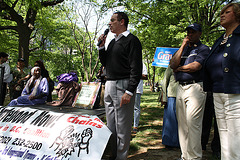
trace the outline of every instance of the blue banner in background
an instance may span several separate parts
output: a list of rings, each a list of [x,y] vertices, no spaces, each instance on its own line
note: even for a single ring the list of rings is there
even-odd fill
[[[180,48],[169,48],[161,47],[157,47],[155,53],[154,57],[154,61],[152,62],[152,66],[163,67],[167,68],[171,58],[172,58],[172,55]]]

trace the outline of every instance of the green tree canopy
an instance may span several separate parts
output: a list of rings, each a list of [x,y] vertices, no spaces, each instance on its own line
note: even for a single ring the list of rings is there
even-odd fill
[[[0,0],[0,14],[1,20],[0,27],[0,31],[2,30],[11,32],[10,36],[15,36],[18,41],[18,56],[26,59],[28,65],[29,56],[30,52],[29,45],[32,33],[35,29],[35,23],[37,16],[38,11],[44,7],[53,6],[57,4],[61,3],[65,0],[45,0],[47,1],[41,0]],[[2,35],[4,35],[8,34],[8,32],[3,32]]]
[[[201,41],[205,44],[211,47],[216,39],[222,34],[224,30],[220,25],[220,12],[222,7],[228,3],[237,2],[233,0],[193,0],[189,1],[183,0],[117,0],[119,1],[111,0],[104,0],[104,5],[102,6],[102,10],[106,10],[109,8],[116,8],[122,5],[129,16],[131,25],[133,25],[135,34],[137,35],[141,42],[145,51],[143,53],[143,58],[147,59],[148,62],[151,63],[151,58],[153,58],[156,47],[179,47],[181,44],[183,39],[186,35],[185,29],[189,24],[194,23],[198,23],[202,25],[203,32],[202,34]],[[157,67],[157,71],[161,76],[164,69]],[[151,74],[154,76],[155,73]]]

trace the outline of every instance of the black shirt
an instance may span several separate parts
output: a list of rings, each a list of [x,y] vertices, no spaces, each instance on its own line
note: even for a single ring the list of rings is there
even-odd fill
[[[103,49],[99,50],[99,52],[100,60],[103,66],[105,66],[106,70],[107,80],[117,80],[130,78],[127,90],[133,93],[135,91],[140,80],[142,75],[142,47],[140,42],[138,38],[132,34],[130,33],[127,37],[123,36],[117,41],[114,39],[111,41],[106,51]]]

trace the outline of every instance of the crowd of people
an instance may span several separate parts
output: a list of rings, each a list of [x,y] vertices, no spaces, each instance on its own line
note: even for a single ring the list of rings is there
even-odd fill
[[[181,151],[181,156],[178,160],[202,160],[202,150],[206,150],[206,145],[208,141],[213,117],[215,119],[214,128],[214,140],[212,143],[212,150],[217,153],[217,158],[224,160],[240,160],[240,154],[238,147],[240,140],[240,100],[240,75],[238,72],[240,69],[240,61],[239,54],[240,48],[237,44],[240,39],[240,5],[237,3],[230,3],[223,8],[220,15],[220,23],[226,30],[224,34],[219,37],[211,48],[200,41],[202,33],[202,28],[200,24],[195,23],[191,24],[185,28],[187,35],[183,40],[179,50],[174,54],[166,71],[163,81],[161,101],[164,106],[164,112],[162,138],[162,143],[169,147],[180,147]],[[127,30],[129,21],[128,16],[123,12],[115,12],[112,16],[108,25],[111,32],[115,33],[115,37],[105,50],[106,34],[102,34],[98,40],[101,42],[98,47],[100,60],[102,64],[101,74],[104,68],[104,102],[106,113],[107,126],[112,133],[110,140],[112,155],[111,160],[126,160],[127,158],[131,137],[132,123],[134,118],[133,132],[137,132],[140,112],[140,100],[142,91],[136,91],[141,79],[146,79],[147,75],[146,70],[142,62],[142,46],[138,38]],[[52,90],[51,83],[48,72],[41,61],[36,61],[35,65],[31,70],[31,75],[27,73],[28,71],[24,68],[23,59],[19,59],[17,66],[13,73],[14,76],[10,88],[15,91],[10,93],[12,101],[8,105],[28,105],[40,104],[46,101]],[[8,59],[8,55],[2,51],[0,54],[0,66],[5,66],[2,97],[6,92],[6,84],[11,81],[10,72],[10,67],[5,63]],[[24,80],[27,80],[26,86],[23,85]]]
[[[226,29],[224,34],[219,37],[211,48],[201,43],[200,38],[202,31],[201,26],[195,23],[190,25],[186,28],[187,35],[183,40],[182,44],[178,51],[175,53],[170,61],[170,66],[173,70],[176,82],[178,83],[176,98],[176,114],[178,125],[178,131],[181,154],[180,160],[202,159],[202,150],[206,150],[206,146],[209,136],[209,132],[212,122],[212,117],[216,117],[216,121],[214,129],[214,138],[212,142],[212,149],[218,159],[227,160],[235,160],[240,159],[240,154],[237,147],[240,142],[239,134],[240,132],[240,119],[239,115],[240,111],[239,98],[239,91],[238,89],[240,81],[238,71],[240,67],[239,62],[239,51],[240,47],[237,45],[240,31],[240,4],[236,3],[230,3],[221,9],[220,18],[220,25]],[[215,115],[213,114],[215,109]]]
[[[3,105],[5,100],[7,90],[7,86],[9,83],[9,94],[11,102],[7,105],[9,106],[22,105],[28,105],[45,104],[45,102],[51,102],[52,100],[52,96],[51,94],[54,88],[54,83],[49,76],[49,74],[44,65],[42,61],[39,60],[34,63],[34,67],[30,70],[26,67],[25,66],[25,61],[22,57],[17,60],[17,64],[15,68],[11,69],[8,63],[6,63],[8,59],[9,55],[8,54],[4,52],[0,52],[0,60],[1,64],[0,65],[2,70],[4,67],[3,81],[1,85],[1,103],[0,105]]]
[[[202,28],[200,24],[194,23],[186,27],[187,36],[183,40],[182,44],[179,49],[173,56],[164,77],[163,93],[161,101],[165,106],[164,110],[163,131],[163,144],[172,147],[180,147],[181,151],[181,156],[179,160],[202,160],[202,150],[206,150],[206,146],[209,136],[213,116],[216,121],[214,124],[214,138],[212,142],[212,150],[218,159],[227,160],[236,160],[240,159],[240,153],[237,146],[240,142],[240,118],[239,91],[240,77],[238,71],[240,67],[239,62],[239,45],[237,45],[240,33],[240,5],[237,3],[230,3],[223,8],[220,15],[220,23],[226,30],[225,34],[219,37],[212,47],[207,46],[200,41],[202,33]],[[112,15],[109,24],[110,31],[116,34],[114,39],[109,43],[107,50],[104,45],[106,38],[104,34],[99,37],[101,41],[99,48],[99,54],[101,62],[106,68],[107,79],[105,89],[105,104],[107,121],[107,125],[113,133],[111,139],[112,145],[111,147],[113,155],[110,159],[119,160],[127,159],[131,129],[134,107],[135,91],[141,78],[141,71],[142,67],[141,63],[142,51],[141,44],[138,39],[127,30],[128,16],[121,12],[117,12]]]

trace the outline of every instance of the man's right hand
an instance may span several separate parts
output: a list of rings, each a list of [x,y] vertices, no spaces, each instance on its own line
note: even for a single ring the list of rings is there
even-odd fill
[[[172,71],[177,72],[177,68],[179,67],[181,61],[181,57],[184,49],[189,43],[189,38],[187,35],[183,40],[182,44],[178,51],[177,51],[171,59],[170,62],[170,67],[174,70]]]
[[[124,93],[121,100],[120,104],[120,108],[121,107],[125,104],[131,103],[130,102],[132,96],[126,93]]]
[[[183,40],[182,45],[184,47],[189,44],[189,39],[187,35]]]
[[[105,44],[106,39],[107,35],[102,34],[98,39],[98,43],[101,39],[102,41],[102,42],[99,46],[99,47],[103,47]]]

